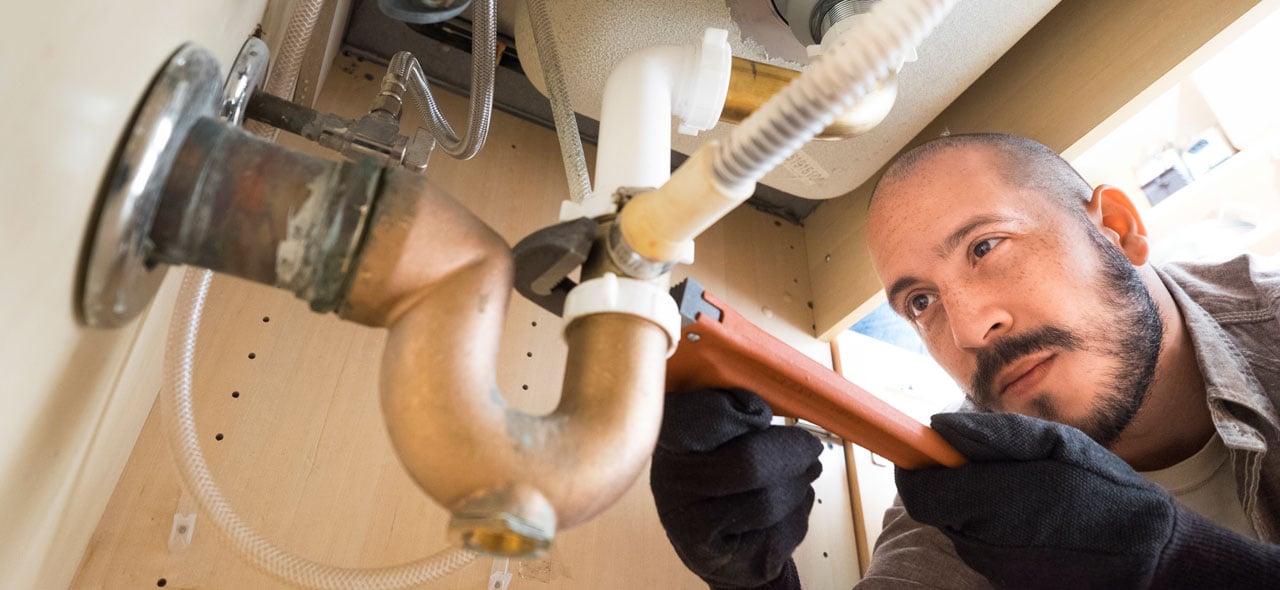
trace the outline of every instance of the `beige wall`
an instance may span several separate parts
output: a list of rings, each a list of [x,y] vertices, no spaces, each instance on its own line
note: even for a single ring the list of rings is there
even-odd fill
[[[0,402],[0,588],[50,588],[67,586],[158,389],[160,338],[174,293],[171,283],[150,318],[114,332],[87,331],[75,325],[72,312],[75,271],[84,232],[103,172],[133,108],[159,66],[184,41],[194,41],[212,50],[226,65],[260,20],[266,0],[214,0],[195,3],[155,0],[20,2],[8,6],[0,36],[0,123],[4,139],[0,152],[0,178],[6,183],[0,202],[0,273]]]

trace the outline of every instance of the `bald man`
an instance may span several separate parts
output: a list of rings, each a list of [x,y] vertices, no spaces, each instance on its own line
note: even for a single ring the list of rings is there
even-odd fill
[[[934,416],[933,427],[971,460],[963,467],[897,471],[900,501],[887,511],[870,569],[859,587],[1280,587],[1280,457],[1280,420],[1280,277],[1246,256],[1217,265],[1152,265],[1143,223],[1125,194],[1110,186],[1091,187],[1055,152],[1029,139],[996,133],[942,137],[902,154],[887,167],[872,196],[868,213],[868,249],[891,306],[915,327],[934,359],[963,387],[968,411]],[[802,464],[817,460],[811,446],[759,422],[762,412],[750,392],[701,392],[668,396],[668,417],[686,413],[682,405],[696,402],[713,424],[749,424],[737,429],[713,428],[721,439],[690,444],[704,430],[675,418],[664,423],[651,479],[660,514],[678,555],[714,588],[798,588],[790,553],[804,533],[806,472],[778,468],[786,477],[757,478],[745,502],[741,485],[722,495],[705,486],[692,495],[677,482],[695,461],[733,473],[787,456]],[[776,517],[746,529],[690,522],[689,511],[722,505]]]

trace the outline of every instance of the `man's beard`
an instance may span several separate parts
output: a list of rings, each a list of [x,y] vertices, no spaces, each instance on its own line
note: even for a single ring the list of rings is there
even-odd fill
[[[1096,329],[1081,335],[1056,326],[1046,326],[1027,333],[1001,339],[977,353],[977,368],[967,394],[978,408],[993,411],[1000,395],[994,388],[994,380],[1002,369],[1021,358],[1043,350],[1096,352],[1117,360],[1117,366],[1108,376],[1104,389],[1088,416],[1080,423],[1070,425],[1080,429],[1105,448],[1113,443],[1131,422],[1147,398],[1154,376],[1163,338],[1163,327],[1157,306],[1130,261],[1091,225],[1087,229],[1099,250],[1104,269],[1101,287],[1107,311],[1105,317],[1091,318]],[[1041,418],[1065,423],[1057,406],[1048,396],[1039,396],[1029,401],[1030,408]]]

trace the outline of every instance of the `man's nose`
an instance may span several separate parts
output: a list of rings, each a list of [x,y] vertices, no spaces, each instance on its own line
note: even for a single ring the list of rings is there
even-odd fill
[[[1000,304],[999,297],[991,293],[964,292],[966,293],[953,293],[946,305],[953,338],[956,346],[961,349],[972,349],[985,347],[1012,328],[1012,317],[1006,306]]]

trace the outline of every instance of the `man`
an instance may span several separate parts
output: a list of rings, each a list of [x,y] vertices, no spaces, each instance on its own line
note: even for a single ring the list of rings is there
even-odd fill
[[[1036,141],[1000,134],[947,136],[915,148],[890,163],[874,192],[868,213],[869,249],[891,305],[916,328],[935,360],[963,387],[973,412],[935,415],[933,426],[971,461],[963,467],[897,471],[901,503],[888,510],[870,569],[859,587],[1209,587],[1280,587],[1280,465],[1280,408],[1280,275],[1260,271],[1249,257],[1214,266],[1154,266],[1148,263],[1148,239],[1136,212],[1122,191],[1105,185],[1092,190],[1065,161]],[[768,426],[768,409],[750,392],[671,394],[651,479],[660,515],[681,559],[715,588],[795,588],[799,582],[788,556],[804,535],[814,473],[787,464],[810,465],[819,451],[811,443]],[[720,517],[690,518],[696,512]]]

